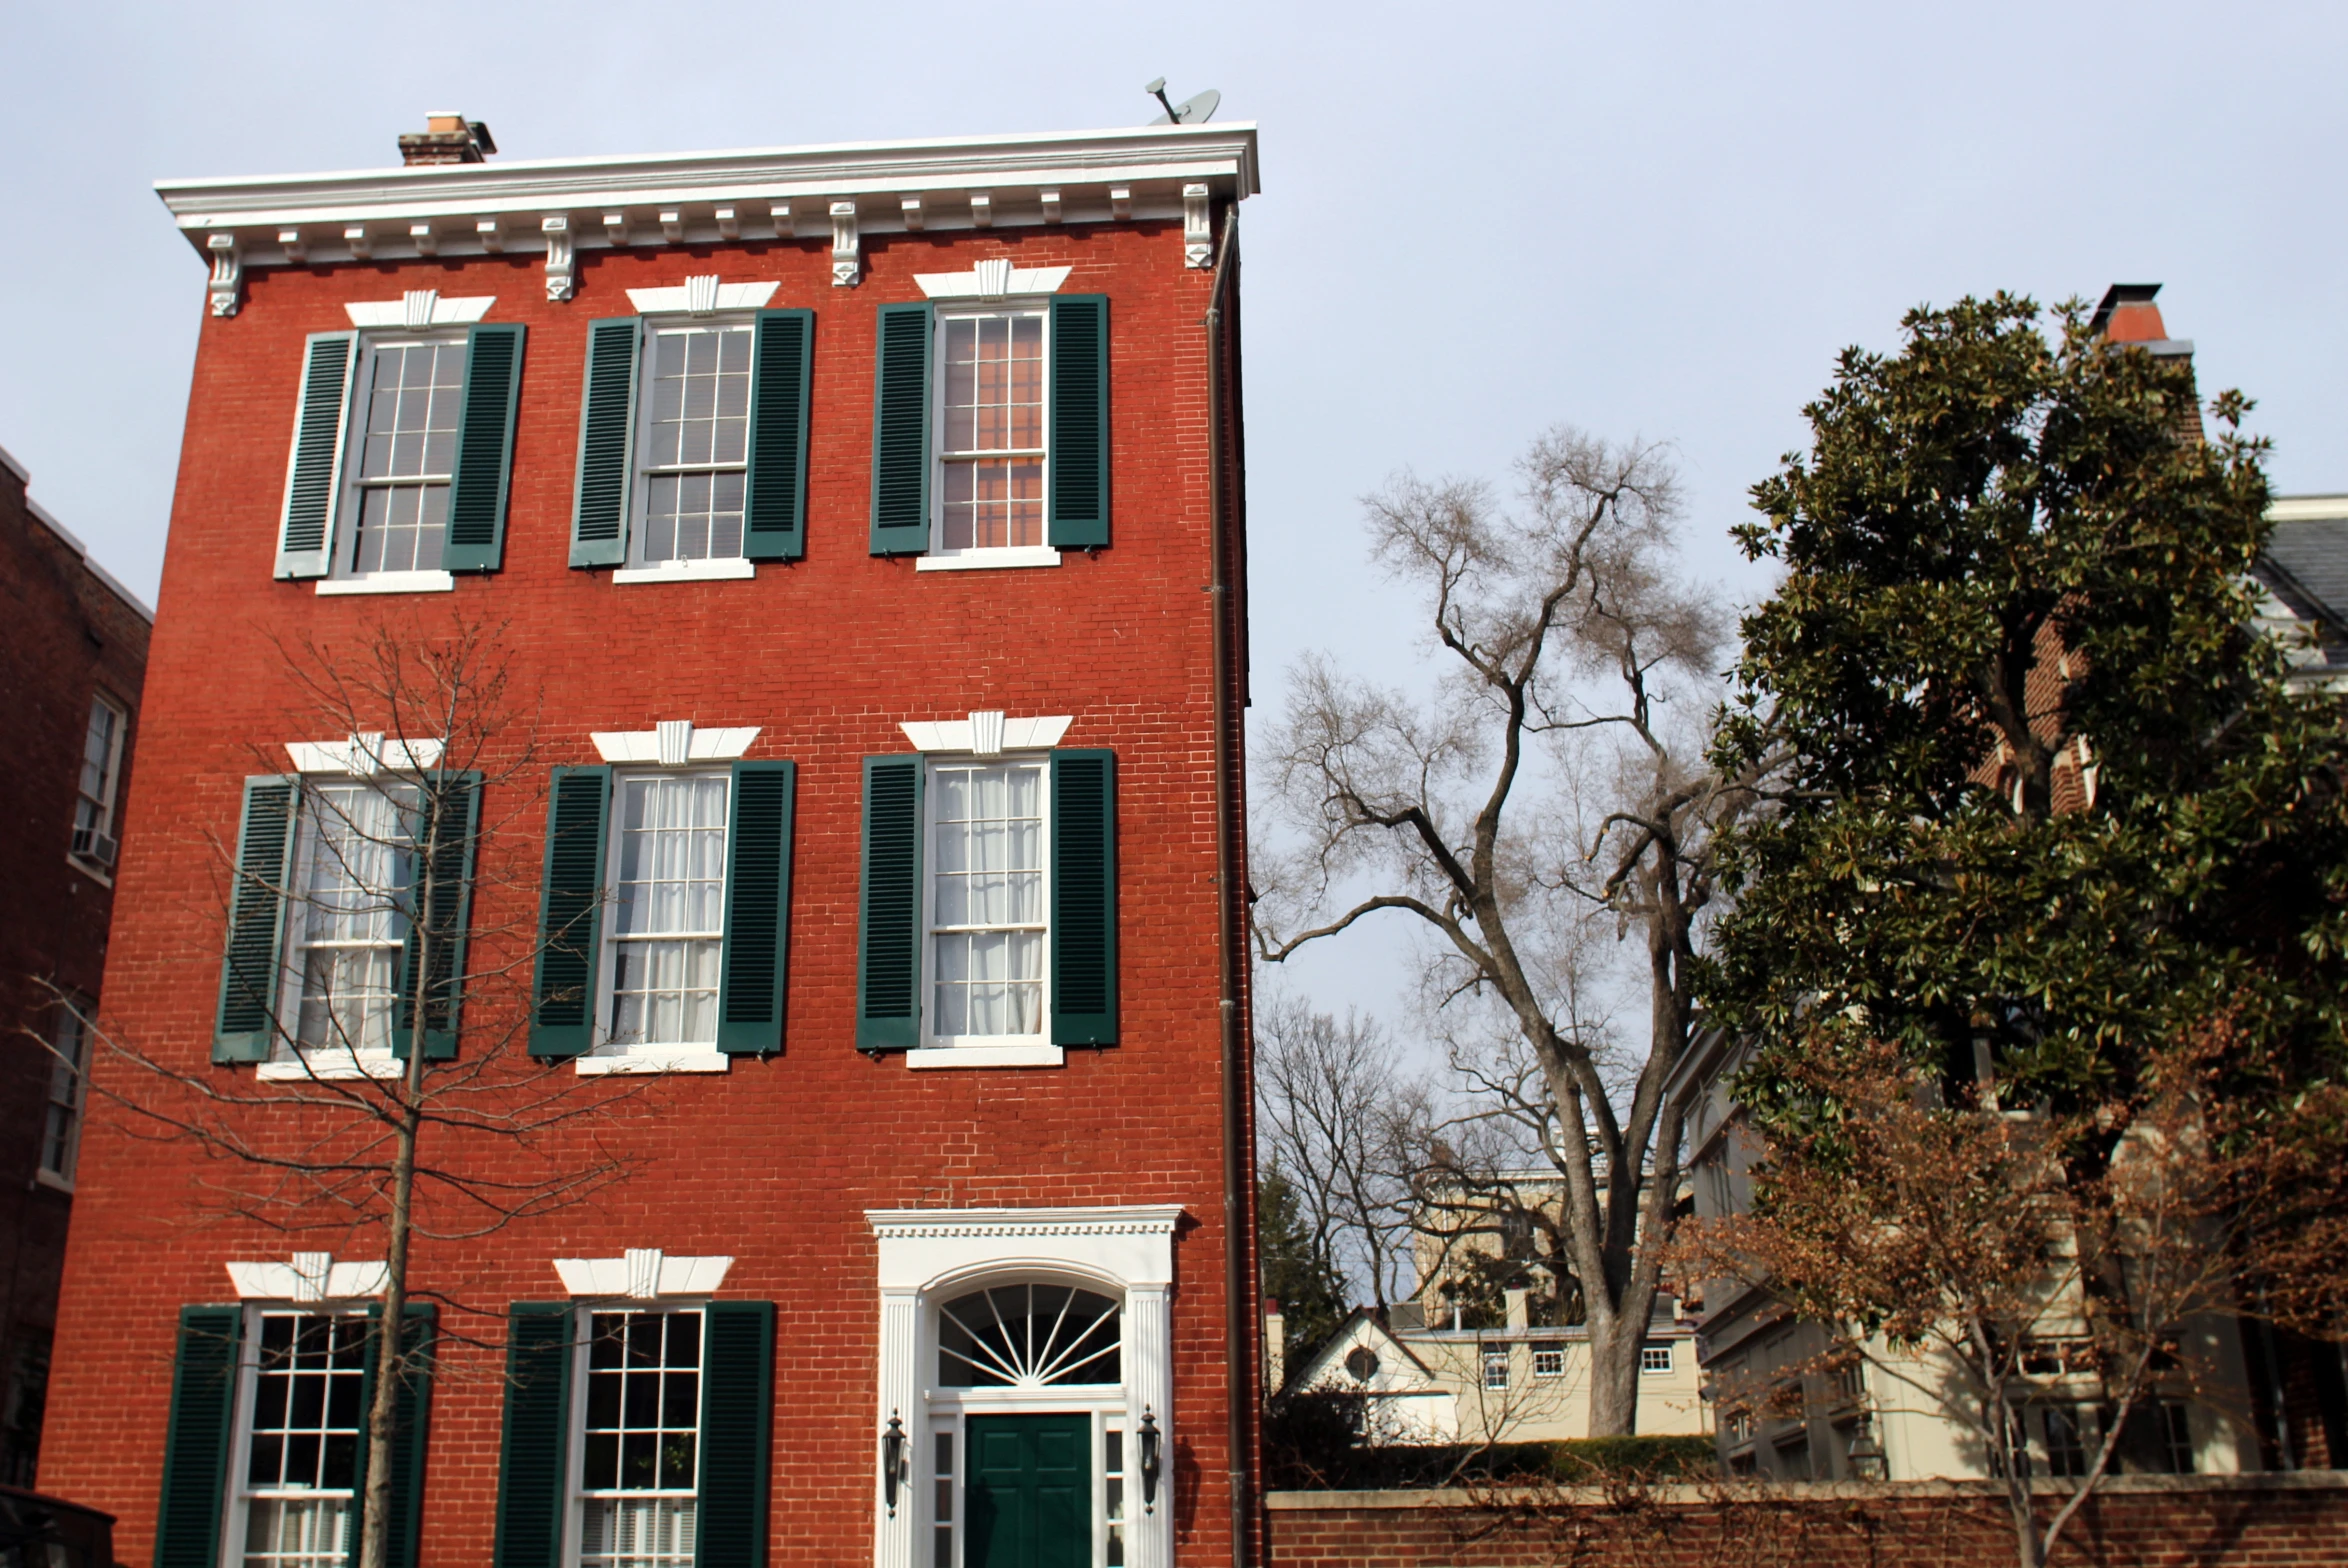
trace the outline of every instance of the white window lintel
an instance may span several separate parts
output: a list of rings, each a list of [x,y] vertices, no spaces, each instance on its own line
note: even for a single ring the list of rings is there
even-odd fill
[[[593,732],[591,738],[602,760],[609,763],[638,763],[674,767],[696,762],[738,759],[745,754],[760,732],[759,727],[699,729],[689,720],[663,720],[653,730],[633,732]]]
[[[495,301],[495,296],[443,298],[435,290],[412,290],[397,300],[374,302],[346,302],[344,309],[352,324],[359,328],[425,330],[435,327],[472,324],[483,320]]]
[[[312,1302],[361,1299],[383,1294],[389,1271],[386,1262],[339,1262],[325,1252],[296,1252],[288,1262],[229,1262],[224,1265],[241,1300]]]
[[[573,1297],[651,1300],[666,1297],[708,1296],[720,1288],[733,1261],[733,1256],[674,1256],[657,1249],[627,1249],[619,1259],[554,1259],[554,1266],[566,1291]]]
[[[383,771],[416,772],[435,768],[443,758],[444,744],[440,739],[388,740],[379,732],[356,733],[341,741],[308,743],[290,742],[284,746],[298,774],[345,774],[356,777],[369,777]]]
[[[932,299],[972,299],[997,301],[1014,296],[1037,296],[1054,294],[1062,287],[1073,268],[1069,267],[1019,268],[1012,266],[1008,258],[992,258],[978,261],[969,272],[914,275],[925,296]]]
[[[916,750],[925,753],[963,753],[986,756],[1014,750],[1042,750],[1057,746],[1072,722],[1072,716],[1008,717],[998,711],[980,711],[961,721],[902,721],[899,727]]]
[[[724,284],[715,274],[688,279],[682,286],[631,288],[626,291],[635,310],[640,314],[683,313],[699,316],[721,311],[763,308],[779,286],[776,281]]]

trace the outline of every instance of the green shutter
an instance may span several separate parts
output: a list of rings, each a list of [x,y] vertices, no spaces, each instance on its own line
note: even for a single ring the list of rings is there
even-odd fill
[[[406,1302],[400,1352],[414,1355],[395,1394],[390,1509],[386,1559],[391,1568],[414,1568],[417,1557],[433,1363],[436,1353],[436,1306],[432,1302]],[[359,1561],[369,1455],[362,1413],[362,1432],[353,1484],[357,1505],[346,1515],[345,1560],[354,1564]],[[371,1341],[361,1391],[361,1412],[371,1411],[378,1372],[377,1346]],[[370,1332],[380,1332],[381,1303],[369,1307]]]
[[[1051,400],[1048,457],[1050,476],[1049,544],[1064,548],[1100,547],[1110,544],[1109,383],[1108,299],[1098,295],[1054,296],[1050,308]]]
[[[412,909],[410,929],[397,974],[398,1015],[393,1032],[394,1056],[406,1057],[413,1032],[414,978],[422,937],[429,930],[433,944],[426,1002],[426,1057],[433,1060],[454,1059],[460,1029],[470,899],[479,831],[481,775],[477,772],[431,776],[418,827],[431,828],[430,815],[445,812],[446,824],[438,830],[430,909]],[[420,899],[423,867],[417,864],[415,898]],[[428,831],[419,834],[422,842],[431,842],[435,835]]]
[[[280,579],[324,577],[330,570],[332,525],[344,452],[344,423],[358,343],[357,333],[319,333],[308,336],[274,574]]]
[[[483,324],[470,328],[464,384],[459,399],[458,434],[449,496],[443,564],[449,571],[495,571],[501,566],[510,485],[512,454],[526,330],[522,324]]]
[[[753,1055],[782,1049],[795,779],[795,764],[788,761],[752,761],[734,763],[717,1049],[722,1052]]]
[[[769,1532],[769,1445],[773,1414],[773,1348],[775,1313],[771,1302],[721,1301],[705,1308],[700,1446],[701,1464],[696,1524],[696,1568],[765,1568]]]
[[[576,1056],[591,1046],[602,897],[605,824],[612,772],[607,766],[554,768],[549,793],[549,818],[534,994],[536,1003],[527,1051],[533,1056]]]
[[[750,560],[795,560],[804,557],[809,383],[814,314],[806,309],[762,310],[756,316],[748,447],[745,555]]]
[[[269,1060],[274,1042],[285,892],[289,873],[299,787],[295,778],[269,776],[246,779],[212,1057],[215,1062],[256,1062]]]
[[[926,552],[930,529],[932,313],[928,303],[884,304],[878,309],[870,553],[880,555]]]
[[[632,485],[640,317],[603,319],[591,323],[583,395],[570,566],[620,565],[626,558],[626,520]]]
[[[493,1562],[496,1568],[560,1568],[565,1522],[570,1431],[569,1386],[571,1378],[573,1309],[569,1303],[516,1303],[510,1309],[503,1435],[500,1460],[499,1496]]]
[[[1082,749],[1051,752],[1052,848],[1050,951],[1053,1043],[1064,1045],[1111,1045],[1117,1041],[1117,924],[1115,788],[1114,753]]]
[[[857,1047],[865,1051],[908,1050],[919,1043],[921,959],[921,871],[923,762],[921,756],[888,755],[864,759],[864,812],[858,968]]]
[[[183,1307],[180,1317],[153,1568],[216,1568],[230,1455],[238,1350],[242,1334],[243,1310],[237,1306]]]

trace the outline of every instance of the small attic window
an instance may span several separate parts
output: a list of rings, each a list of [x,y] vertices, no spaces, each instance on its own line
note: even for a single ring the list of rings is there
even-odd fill
[[[1380,1362],[1376,1354],[1367,1347],[1356,1347],[1344,1358],[1343,1367],[1355,1381],[1366,1384],[1372,1380],[1379,1370]]]

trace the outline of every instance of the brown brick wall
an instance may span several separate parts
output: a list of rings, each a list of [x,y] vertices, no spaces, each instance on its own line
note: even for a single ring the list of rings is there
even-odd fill
[[[2003,1500],[1986,1485],[1923,1483],[1911,1485],[1790,1485],[1728,1493],[1724,1488],[1668,1487],[1647,1498],[1577,1491],[1556,1508],[1514,1514],[1483,1507],[1461,1493],[1369,1494],[1278,1493],[1269,1500],[1270,1568],[1563,1568],[1567,1565],[1636,1563],[1643,1568],[2000,1568],[2016,1562],[2016,1540]],[[2348,1473],[2328,1472],[2284,1477],[2124,1477],[2089,1499],[2058,1543],[2049,1568],[2326,1568],[2348,1561]],[[2060,1505],[2056,1483],[2040,1483],[2041,1518]]]
[[[100,990],[114,895],[105,878],[68,863],[78,780],[93,695],[102,690],[133,718],[115,816],[116,837],[122,834],[149,631],[145,617],[91,571],[74,545],[33,514],[18,473],[0,464],[0,701],[10,765],[0,771],[0,1054],[0,1483],[32,1483],[38,1395],[30,1376],[55,1324],[71,1196],[38,1180],[53,1058],[32,1034],[47,1037],[55,1016],[50,985],[97,997]]]

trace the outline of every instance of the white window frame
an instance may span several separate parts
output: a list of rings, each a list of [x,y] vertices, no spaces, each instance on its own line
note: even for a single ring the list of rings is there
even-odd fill
[[[68,859],[82,869],[95,871],[111,885],[106,873],[112,862],[94,854],[97,839],[112,839],[122,764],[130,721],[128,707],[101,691],[95,691],[91,700],[92,717],[100,708],[112,715],[113,725],[101,780],[101,796],[94,799],[81,790],[80,769],[87,761],[87,727],[76,765],[75,822],[69,840]],[[97,808],[89,830],[93,841],[87,851],[76,846],[83,832],[79,819],[83,802],[89,802]]]
[[[695,1412],[695,1475],[691,1495],[696,1504],[695,1538],[698,1543],[701,1522],[698,1508],[701,1477],[705,1469],[706,1443],[700,1425],[706,1404],[709,1346],[708,1297],[651,1297],[575,1301],[571,1316],[571,1386],[574,1391],[566,1430],[565,1503],[562,1563],[568,1568],[578,1568],[583,1556],[585,1511],[590,1498],[616,1495],[608,1492],[589,1492],[584,1485],[584,1469],[589,1367],[593,1316],[599,1313],[695,1313],[701,1319],[697,1398]],[[683,1494],[674,1489],[642,1489],[634,1495],[675,1497]]]
[[[278,1024],[269,1059],[257,1065],[261,1081],[383,1079],[399,1077],[404,1065],[392,1052],[391,1031],[396,1029],[398,960],[394,959],[392,1017],[381,1046],[354,1050],[341,1043],[310,1049],[299,1042],[305,983],[301,926],[311,907],[306,894],[319,846],[319,797],[324,790],[351,785],[386,796],[399,789],[421,790],[416,775],[402,771],[368,775],[304,774],[297,789],[294,848],[280,924]],[[405,949],[405,932],[396,941],[380,944],[398,950]]]
[[[1486,1392],[1506,1391],[1511,1385],[1511,1354],[1509,1348],[1505,1345],[1481,1347],[1479,1358],[1479,1387]]]
[[[599,933],[595,1023],[590,1051],[578,1059],[578,1071],[585,1074],[640,1071],[669,1072],[724,1072],[730,1069],[729,1057],[717,1050],[714,1038],[707,1043],[615,1043],[611,1033],[618,950],[623,943],[616,930],[617,888],[624,817],[620,795],[629,782],[646,779],[718,778],[726,783],[726,843],[718,892],[720,976],[722,988],[724,920],[730,883],[730,861],[735,829],[731,766],[724,764],[614,768],[605,827],[603,901]]]
[[[371,488],[420,482],[415,478],[374,482],[361,479],[373,378],[380,349],[431,344],[464,346],[469,339],[465,328],[438,325],[415,331],[361,331],[354,366],[354,382],[345,401],[340,494],[335,497],[334,521],[329,542],[328,574],[315,587],[320,596],[454,591],[454,577],[446,568],[361,572],[354,567],[364,493]],[[442,483],[453,492],[455,446],[451,445],[451,471]],[[463,380],[459,377],[457,411],[461,429]],[[443,555],[447,548],[444,511]]]
[[[1007,750],[991,756],[972,752],[925,755],[922,798],[921,983],[922,1044],[908,1055],[911,1067],[950,1065],[1061,1065],[1065,1051],[1052,1043],[1051,938],[1053,824],[1049,752]],[[1038,1032],[1025,1035],[941,1035],[936,1030],[936,895],[938,871],[935,852],[939,791],[933,786],[939,769],[1001,767],[1031,767],[1039,776],[1041,883],[1039,897],[1044,918],[1036,927],[1044,946],[1039,985]]]
[[[1562,1342],[1536,1342],[1530,1349],[1532,1376],[1537,1380],[1543,1381],[1561,1378],[1566,1374],[1566,1351]]]
[[[56,1005],[50,1041],[52,1053],[37,1181],[70,1194],[73,1189],[85,1114],[85,1091],[89,1059],[90,1019],[96,1009],[89,999],[76,993],[63,997]]]
[[[262,1319],[272,1315],[319,1316],[337,1318],[363,1318],[367,1307],[362,1302],[342,1301],[249,1300],[243,1303],[239,1326],[233,1420],[223,1510],[220,1563],[240,1566],[245,1560],[250,1506],[256,1494],[247,1488],[258,1389]],[[362,1409],[357,1441],[365,1443],[364,1413]],[[355,1513],[359,1500],[355,1489],[349,1494],[351,1510]],[[346,1568],[356,1558],[346,1556]]]
[[[932,386],[930,416],[930,507],[928,551],[915,559],[916,571],[1059,566],[1062,552],[1049,543],[1052,461],[1049,449],[1052,406],[1052,319],[1048,294],[934,308],[931,329]],[[976,547],[952,551],[944,546],[945,474],[956,460],[947,458],[945,440],[947,383],[945,345],[950,321],[1034,315],[1042,324],[1040,413],[1044,445],[986,453],[987,459],[1033,455],[1040,458],[1044,541],[1032,546]]]
[[[1640,1373],[1647,1376],[1670,1375],[1676,1370],[1676,1351],[1671,1341],[1642,1343],[1640,1354]],[[1658,1355],[1661,1359],[1661,1364],[1655,1364]]]
[[[613,583],[630,584],[755,578],[755,564],[746,555],[660,562],[646,562],[643,553],[649,520],[651,483],[656,474],[722,471],[732,465],[702,464],[655,467],[649,460],[654,414],[658,338],[664,334],[740,329],[749,335],[753,358],[749,391],[756,396],[755,311],[729,310],[697,315],[680,310],[640,311],[634,429],[632,435],[633,471],[630,476],[626,563],[611,573]],[[745,479],[742,549],[748,549],[748,430],[740,469]]]

